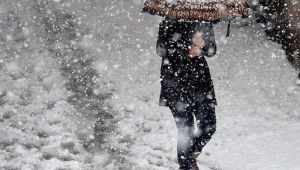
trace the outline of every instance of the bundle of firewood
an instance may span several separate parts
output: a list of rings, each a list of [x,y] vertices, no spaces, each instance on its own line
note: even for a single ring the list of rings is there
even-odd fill
[[[146,0],[142,12],[146,12],[155,15],[165,16],[169,19],[176,20],[189,20],[194,21],[192,20],[207,21],[217,21],[236,16],[244,16],[247,12],[249,6],[247,2],[243,0],[227,0],[197,1],[192,1],[176,0],[172,2],[172,0]]]

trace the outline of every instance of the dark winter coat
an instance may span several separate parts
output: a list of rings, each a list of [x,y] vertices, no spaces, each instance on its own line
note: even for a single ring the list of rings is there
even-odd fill
[[[216,105],[217,103],[215,96],[214,88],[207,62],[203,56],[211,57],[215,54],[217,49],[214,37],[213,27],[212,23],[208,23],[184,21],[176,21],[164,19],[160,24],[159,27],[156,49],[157,54],[162,57],[161,74],[161,91],[159,105],[164,106],[174,105],[175,106],[188,106],[196,102],[209,102]],[[201,32],[205,41],[205,45],[202,50],[202,56],[194,58],[189,58],[188,55],[189,48],[188,47],[192,45],[192,36],[197,32]]]

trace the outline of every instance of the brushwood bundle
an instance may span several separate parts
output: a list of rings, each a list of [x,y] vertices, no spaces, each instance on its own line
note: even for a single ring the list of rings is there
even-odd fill
[[[197,0],[191,1],[185,0],[146,0],[142,12],[149,13],[153,15],[158,15],[166,17],[173,20],[188,20],[195,21],[193,20],[204,21],[216,21],[225,20],[229,18],[232,18],[236,16],[245,16],[249,7],[248,3],[243,0]]]

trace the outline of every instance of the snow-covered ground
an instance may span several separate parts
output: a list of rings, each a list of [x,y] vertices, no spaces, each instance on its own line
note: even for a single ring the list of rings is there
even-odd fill
[[[45,6],[36,9],[37,1],[0,1],[0,82],[0,170],[28,170],[83,169],[81,170],[91,169],[92,154],[86,150],[86,146],[93,136],[92,123],[87,116],[78,111],[69,101],[69,97],[73,95],[72,91],[68,90],[65,86],[69,81],[62,73],[64,57],[60,58],[56,56],[51,45],[58,47],[59,43],[54,43],[50,44],[49,36],[46,32],[42,22],[38,18],[43,15],[37,10],[46,10]],[[50,18],[44,17],[43,22],[49,22]],[[58,9],[54,8],[52,10],[48,10],[49,14]]]
[[[296,83],[297,72],[290,66],[283,51],[279,45],[267,39],[260,26],[250,20],[234,23],[229,39],[225,37],[226,31],[226,24],[215,24],[215,29],[218,46],[218,55],[208,60],[216,89],[216,93],[218,101],[217,112],[218,120],[217,131],[213,138],[204,150],[203,154],[199,159],[200,169],[245,170],[249,169],[268,170],[295,170],[300,168],[299,132],[300,126],[299,122],[300,114],[300,88]],[[161,18],[144,14],[138,15],[139,9],[132,3],[133,9],[124,7],[125,11],[117,12],[124,3],[114,3],[114,7],[103,14],[104,24],[110,29],[104,29],[107,34],[119,31],[123,40],[116,36],[104,41],[112,47],[102,50],[104,55],[95,63],[104,80],[109,81],[107,88],[115,90],[114,96],[106,101],[112,105],[118,119],[118,133],[111,137],[111,143],[122,160],[96,159],[98,166],[103,166],[108,169],[176,169],[176,129],[172,115],[168,108],[158,106],[158,100],[160,87],[159,76],[161,58],[155,54],[155,42],[157,34],[157,27]],[[102,29],[97,33],[101,34]]]
[[[22,2],[22,8],[11,1],[0,2],[1,24],[0,92],[0,169],[104,169],[111,170],[120,169],[129,170],[134,169],[159,170],[176,169],[176,127],[171,113],[168,108],[158,106],[160,83],[159,79],[161,58],[155,54],[155,45],[160,17],[140,13],[142,3],[138,0],[122,1],[91,0],[87,1],[46,1],[53,3],[75,18],[71,18],[79,27],[66,32],[76,33],[79,38],[75,40],[64,34],[62,44],[56,43],[50,47],[39,42],[48,38],[39,27],[31,27],[31,17],[36,14],[24,12],[31,3],[15,0],[15,2]],[[204,170],[300,170],[300,123],[300,87],[296,81],[296,71],[291,67],[279,45],[267,39],[259,25],[249,21],[234,22],[229,39],[225,37],[226,24],[215,24],[215,30],[218,49],[217,55],[208,61],[215,86],[218,103],[217,110],[217,131],[200,156],[198,164]],[[95,115],[84,115],[91,112],[85,110],[89,100],[84,100],[86,105],[70,101],[69,97],[76,93],[64,85],[85,70],[97,70],[98,77],[91,76],[83,77],[95,83],[93,90],[94,94],[108,97],[102,110],[111,113],[117,123],[110,127],[111,131],[104,140],[97,135],[102,129],[96,126],[93,132],[90,128],[94,121]],[[87,54],[91,64],[82,65],[82,70],[73,73],[62,67],[60,58],[54,57],[56,48],[60,50],[66,48],[67,66],[74,65],[76,71],[78,60],[83,60],[79,54]],[[5,19],[6,15],[16,16],[8,10],[15,7],[23,14],[21,19]],[[95,138],[95,142],[106,142],[99,147],[85,149],[86,142]],[[69,52],[79,48],[83,53]],[[31,34],[37,34],[42,40]],[[95,106],[95,99],[90,103]],[[86,28],[83,32],[76,30]],[[51,15],[51,11],[47,11],[47,15]],[[80,83],[76,89],[82,88]],[[26,24],[19,28],[20,23]]]

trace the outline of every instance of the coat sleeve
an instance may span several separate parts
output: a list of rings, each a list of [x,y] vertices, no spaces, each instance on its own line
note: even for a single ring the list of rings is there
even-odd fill
[[[204,35],[203,36],[205,43],[204,47],[202,49],[202,53],[204,56],[211,57],[215,55],[217,51],[217,48],[215,40],[213,27],[212,23],[197,23],[196,25],[196,29],[194,29],[198,32],[200,32]]]
[[[168,44],[166,34],[167,25],[165,24],[167,24],[165,20],[164,20],[159,24],[158,37],[157,35],[156,50],[156,54],[162,57],[165,57],[167,54],[167,42]]]

